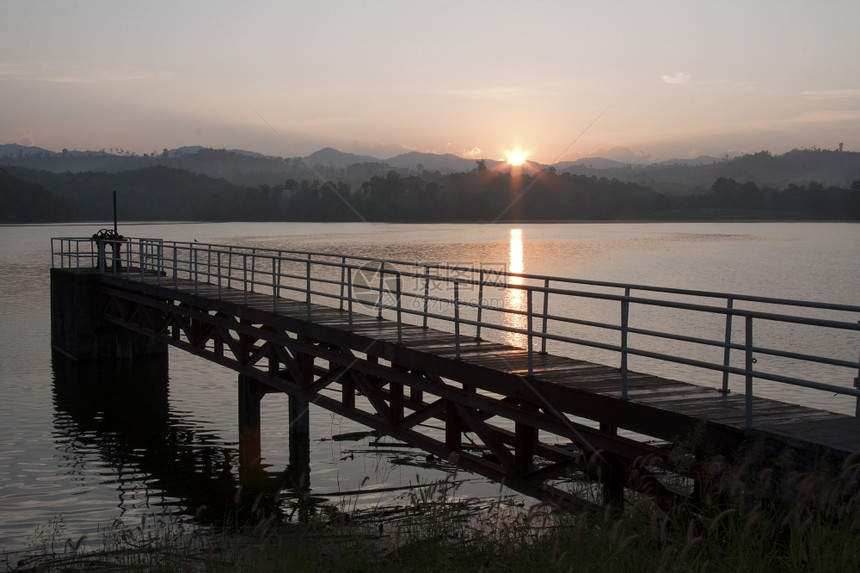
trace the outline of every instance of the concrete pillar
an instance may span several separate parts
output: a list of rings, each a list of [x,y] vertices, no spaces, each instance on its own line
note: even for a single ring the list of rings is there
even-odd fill
[[[51,342],[54,349],[76,360],[87,360],[105,358],[125,358],[166,355],[168,347],[165,343],[105,322],[101,319],[102,307],[100,274],[94,269],[81,269],[78,273],[73,270],[51,269]]]
[[[289,396],[289,463],[288,472],[294,486],[300,490],[307,490],[310,486],[310,439],[308,401],[298,397]]]
[[[264,385],[257,381],[239,373],[238,381],[239,448],[240,478],[260,473],[262,469],[261,436],[261,400],[265,394]]]

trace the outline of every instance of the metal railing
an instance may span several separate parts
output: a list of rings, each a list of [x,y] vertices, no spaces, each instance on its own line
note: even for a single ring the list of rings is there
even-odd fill
[[[731,392],[731,381],[743,388],[746,425],[752,428],[754,391],[760,383],[775,384],[772,394],[793,386],[854,398],[854,414],[860,418],[860,306],[773,298],[508,272],[499,268],[409,262],[318,252],[296,251],[142,238],[103,241],[103,246],[88,238],[53,238],[52,266],[77,272],[100,272],[147,280],[176,289],[181,281],[191,281],[195,292],[218,298],[229,292],[240,292],[246,304],[251,296],[270,298],[275,313],[286,300],[305,301],[307,321],[313,321],[314,304],[335,306],[346,312],[349,329],[359,314],[396,321],[398,342],[402,342],[404,324],[453,331],[457,359],[466,338],[497,340],[527,350],[526,376],[534,376],[536,355],[550,353],[617,364],[621,372],[620,397],[628,399],[630,363],[635,360],[654,371],[711,372],[723,393]]]

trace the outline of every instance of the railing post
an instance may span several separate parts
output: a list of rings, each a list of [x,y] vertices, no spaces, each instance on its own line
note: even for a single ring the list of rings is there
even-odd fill
[[[397,331],[398,343],[402,343],[402,277],[400,272],[397,272],[395,276],[396,280],[396,309]]]
[[[425,264],[424,298],[423,305],[423,328],[428,329],[429,295],[430,267]]]
[[[621,344],[622,350],[621,359],[622,399],[629,400],[628,387],[628,340],[630,292],[630,287],[625,287],[625,297],[622,301],[621,310]]]
[[[255,292],[256,268],[256,259],[257,261],[256,250],[257,250],[254,246],[251,251],[251,271],[250,288],[250,292]]]
[[[352,274],[351,270],[348,270],[347,275],[347,286],[348,302],[347,300],[348,308],[348,330],[352,333],[353,327],[353,299],[352,278]]]
[[[273,292],[273,311],[278,312],[278,304],[280,285],[280,280],[282,264],[281,254],[279,251],[277,258],[272,260],[272,266],[273,282],[272,286]]]
[[[198,250],[192,247],[188,247],[193,250],[191,251],[193,254],[193,262],[194,284],[194,294],[197,295],[199,291],[199,277],[198,254]]]
[[[383,316],[383,302],[384,280],[384,273],[385,261],[382,261],[379,268],[379,289],[377,302],[378,304],[378,311],[377,318],[382,320]]]
[[[547,339],[546,335],[548,331],[547,319],[548,313],[548,300],[550,279],[546,278],[544,282],[542,325],[542,333],[541,354],[546,354]]]
[[[96,241],[97,253],[97,265],[99,274],[105,273],[106,259],[106,246],[104,241],[98,240]]]
[[[243,261],[243,302],[246,306],[248,303],[248,253],[242,253]]]
[[[228,290],[232,285],[233,261],[232,263],[233,257],[233,246],[228,246],[228,272],[227,279],[228,277],[227,285]]]
[[[753,390],[753,366],[754,362],[753,351],[753,316],[747,315],[745,321],[745,382],[746,404],[745,412],[746,424],[747,429],[752,428],[753,410],[752,398]]]
[[[858,376],[854,380],[854,387],[860,389],[860,353],[858,353]],[[856,397],[855,413],[855,417],[860,418],[860,396]]]
[[[174,289],[178,289],[178,247],[174,242],[173,249],[173,267]]]
[[[479,274],[479,287],[477,305],[477,311],[476,322],[477,322],[475,340],[481,340],[482,315],[483,305],[484,279],[484,269],[482,268]]]
[[[163,258],[164,256],[163,241],[159,239],[157,246],[157,256],[158,266],[157,270],[158,274],[156,283],[160,286],[160,281],[162,274],[164,270],[164,263]]]
[[[312,255],[308,252],[306,263],[306,311],[307,321],[310,322],[312,318],[311,303],[311,277]]]
[[[126,275],[127,278],[130,278],[131,260],[132,260],[131,253],[131,249],[129,244],[129,248],[126,249],[126,263],[125,267]],[[121,255],[117,258],[121,259]]]
[[[727,309],[725,331],[725,335],[723,367],[722,384],[721,392],[724,394],[730,393],[729,384],[729,373],[728,369],[730,365],[731,344],[732,336],[733,308],[733,298],[728,296],[727,303]]]
[[[527,288],[527,350],[528,372],[529,377],[534,377],[533,351],[533,292],[531,288]]]
[[[222,276],[221,253],[220,249],[217,254],[217,260],[216,258],[218,278],[217,285],[217,289],[218,299],[221,300],[222,298]]]
[[[344,310],[344,296],[345,282],[346,266],[346,257],[342,255],[341,262],[341,267],[340,290],[340,297],[339,306],[340,310]]]
[[[144,239],[139,239],[139,257],[140,275],[142,281],[145,274],[145,266],[144,243]]]
[[[460,341],[459,304],[459,283],[455,279],[454,284],[454,317],[455,339],[455,358],[459,360],[461,358]]]

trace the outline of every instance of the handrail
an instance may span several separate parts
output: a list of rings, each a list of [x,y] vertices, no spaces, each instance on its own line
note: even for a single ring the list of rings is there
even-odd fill
[[[80,272],[87,269],[131,278],[155,276],[157,284],[176,289],[180,280],[192,281],[198,293],[201,285],[214,285],[220,299],[226,289],[241,290],[246,304],[250,294],[269,294],[276,312],[280,301],[291,299],[306,302],[307,321],[313,321],[313,303],[321,301],[347,311],[350,330],[357,312],[396,320],[398,344],[406,323],[426,328],[447,325],[454,332],[456,357],[460,358],[462,339],[474,332],[474,338],[494,337],[527,350],[527,376],[534,376],[535,355],[552,351],[573,356],[588,350],[616,354],[621,375],[620,397],[627,400],[629,363],[632,357],[669,363],[702,371],[717,371],[720,375],[720,393],[729,393],[731,376],[741,377],[746,398],[746,425],[752,428],[752,397],[757,380],[824,391],[855,398],[855,415],[860,417],[860,356],[855,360],[854,348],[860,347],[860,306],[663,287],[509,272],[502,269],[399,261],[362,256],[142,238],[104,239],[61,237],[52,239],[52,267]],[[803,348],[804,329],[819,329],[818,338],[847,332],[835,345],[836,356]],[[598,313],[582,310],[582,300],[601,309]],[[719,321],[717,328],[704,326],[708,318]],[[768,358],[768,368],[756,366],[759,358]],[[720,353],[717,358],[709,357],[709,350]]]

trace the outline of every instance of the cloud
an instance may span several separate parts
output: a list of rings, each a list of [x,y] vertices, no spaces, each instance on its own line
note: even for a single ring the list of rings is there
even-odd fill
[[[844,123],[860,121],[860,110],[834,110],[828,111],[823,110],[804,113],[792,119],[792,123],[803,124],[836,123]]]
[[[123,69],[93,69],[89,68],[79,69],[58,69],[53,66],[39,62],[0,62],[0,78],[7,78],[52,83],[85,84],[98,84],[133,81],[156,77],[158,73],[131,68]]]
[[[453,90],[446,92],[448,95],[468,99],[525,99],[545,96],[548,92],[533,87],[515,86],[489,86],[491,87]]]
[[[688,85],[691,83],[692,77],[688,74],[679,71],[672,74],[666,74],[661,77],[662,81],[667,84],[674,85]]]
[[[860,98],[860,88],[850,88],[848,89],[822,90],[814,90],[801,92],[801,98],[809,100],[827,100]]]
[[[31,132],[27,132],[19,137],[16,142],[20,145],[27,146],[33,146],[37,144],[35,138]]]
[[[466,150],[463,151],[463,156],[467,158],[471,158],[480,157],[482,152],[481,148],[477,147],[473,147],[472,149]]]

